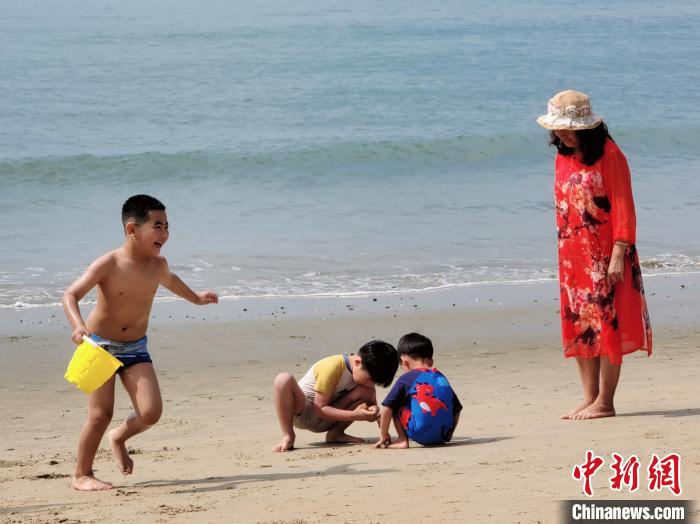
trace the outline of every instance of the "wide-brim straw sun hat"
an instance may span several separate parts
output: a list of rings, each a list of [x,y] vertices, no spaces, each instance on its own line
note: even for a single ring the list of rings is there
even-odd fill
[[[544,128],[551,130],[583,130],[595,128],[603,121],[602,117],[592,112],[590,100],[588,96],[580,92],[569,90],[559,92],[548,101],[547,114],[541,116],[537,119],[537,123]]]

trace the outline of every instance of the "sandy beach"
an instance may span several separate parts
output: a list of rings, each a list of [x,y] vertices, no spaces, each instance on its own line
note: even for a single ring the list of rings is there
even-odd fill
[[[555,284],[483,287],[409,296],[329,299],[304,308],[292,301],[246,303],[233,301],[214,308],[197,308],[182,303],[156,304],[149,339],[166,406],[160,424],[129,442],[136,472],[124,478],[116,470],[104,440],[95,462],[97,476],[116,485],[109,493],[79,493],[69,488],[78,433],[85,416],[85,397],[61,378],[72,348],[61,310],[3,311],[0,335],[0,418],[0,521],[16,523],[161,522],[557,522],[560,500],[583,498],[581,483],[572,479],[572,467],[582,462],[587,448],[606,459],[605,469],[593,477],[594,499],[674,500],[668,489],[650,493],[644,472],[652,453],[682,455],[682,499],[696,499],[700,493],[699,406],[697,402],[700,331],[696,316],[700,293],[700,278],[689,275],[645,280],[655,338],[653,358],[638,353],[625,358],[614,418],[583,422],[559,421],[559,415],[579,401],[580,393],[574,363],[561,358]],[[278,371],[291,371],[299,378],[317,358],[344,351],[352,352],[368,339],[379,338],[395,343],[407,331],[419,331],[434,339],[437,366],[447,375],[463,403],[464,413],[452,444],[437,448],[413,447],[407,451],[373,450],[370,444],[378,436],[374,423],[354,423],[348,432],[368,439],[364,446],[327,446],[322,436],[298,431],[296,451],[279,454],[270,452],[280,435],[271,400],[271,382]],[[640,457],[642,487],[635,494],[613,492],[608,485],[612,452]],[[129,401],[119,384],[113,426],[130,411]]]
[[[259,0],[255,2],[143,0],[113,2],[4,0],[0,9],[0,85],[3,107],[0,129],[0,471],[0,524],[209,523],[273,524],[352,523],[560,523],[565,501],[683,501],[700,499],[700,229],[700,112],[698,108],[700,2],[571,2],[454,2]],[[172,296],[183,287],[162,273],[147,335],[164,403],[158,424],[127,442],[134,474],[121,476],[105,436],[94,459],[95,476],[115,487],[100,493],[72,490],[79,436],[87,415],[87,396],[63,378],[75,348],[61,304],[65,291],[100,257],[133,239],[153,236],[151,256],[164,245],[166,227],[169,237],[163,251],[169,270],[196,292],[214,291],[220,303],[201,307]],[[301,378],[318,359],[356,350],[374,338],[396,344],[409,331],[429,336],[435,346],[435,366],[448,378],[464,407],[452,441],[445,446],[374,450],[379,428],[375,422],[353,423],[347,432],[365,440],[359,445],[327,445],[323,434],[298,431],[293,452],[273,453],[282,436],[273,405],[273,380],[282,371]],[[585,421],[560,420],[583,401],[577,363],[562,356],[557,243],[568,244],[581,221],[580,249],[632,240],[639,257],[653,333],[653,356],[638,352],[626,356],[615,401],[616,417]],[[625,163],[616,151],[589,167],[576,166],[577,155],[557,160],[549,131],[536,122],[545,111],[567,129],[589,130],[573,146],[588,162],[591,125],[601,116],[630,169],[635,219],[631,219]],[[155,289],[154,257],[140,277],[152,279],[148,287],[125,275],[126,287],[101,281],[117,336],[142,335],[131,316]],[[168,220],[132,236],[123,221],[123,203],[145,193],[166,206]],[[650,462],[680,456],[680,495],[648,487]],[[639,490],[612,489],[614,454],[639,461]],[[592,498],[573,474],[589,450],[605,461],[592,480]],[[112,430],[132,412],[131,400],[118,380]],[[569,281],[573,289],[598,279],[606,252],[590,249],[593,271]],[[556,92],[585,91],[590,103],[575,104],[549,104]],[[588,302],[598,304],[610,320],[610,300],[593,284]],[[141,259],[138,248],[113,275],[128,274]],[[84,318],[97,300],[94,288],[80,300]],[[562,160],[574,168],[563,178]]]

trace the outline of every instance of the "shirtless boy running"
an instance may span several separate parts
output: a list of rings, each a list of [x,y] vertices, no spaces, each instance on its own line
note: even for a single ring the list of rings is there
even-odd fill
[[[162,412],[162,402],[158,382],[148,350],[146,333],[150,312],[157,289],[161,285],[177,295],[197,305],[218,303],[218,296],[212,292],[194,292],[177,276],[170,272],[166,259],[159,254],[169,235],[165,206],[155,198],[145,195],[134,195],[123,204],[122,215],[125,237],[123,246],[96,259],[81,276],[65,292],[63,298],[64,309],[73,329],[72,340],[78,345],[83,335],[89,336],[124,364],[117,372],[132,401],[134,410],[121,425],[109,432],[108,437],[115,461],[122,474],[129,475],[133,470],[133,462],[128,454],[125,442],[133,436],[144,431],[157,422]],[[107,382],[88,396],[88,416],[79,438],[77,462],[72,482],[73,489],[89,491],[111,489],[113,485],[94,478],[93,461],[101,440],[112,418],[114,402],[115,375]],[[84,322],[77,303],[97,285],[97,304]]]

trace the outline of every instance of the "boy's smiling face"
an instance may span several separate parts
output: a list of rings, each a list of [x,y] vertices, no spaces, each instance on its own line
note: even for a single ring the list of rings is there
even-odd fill
[[[133,231],[135,239],[140,249],[145,253],[152,256],[159,256],[161,249],[169,237],[168,224],[167,215],[165,211],[157,210],[150,210],[148,221],[139,226],[134,223]]]

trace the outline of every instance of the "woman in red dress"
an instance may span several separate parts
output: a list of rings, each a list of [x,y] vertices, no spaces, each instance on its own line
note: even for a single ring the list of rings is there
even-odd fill
[[[636,221],[629,169],[624,155],[610,136],[601,117],[593,113],[587,95],[574,91],[562,91],[549,100],[547,114],[537,119],[539,124],[550,131],[550,143],[558,149],[555,162],[555,201],[558,243],[562,333],[565,357],[576,357],[584,396],[584,402],[561,417],[565,419],[586,419],[615,416],[613,400],[620,374],[623,355],[639,350],[646,351],[650,356],[652,349],[652,335],[636,247]]]

